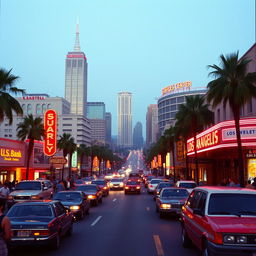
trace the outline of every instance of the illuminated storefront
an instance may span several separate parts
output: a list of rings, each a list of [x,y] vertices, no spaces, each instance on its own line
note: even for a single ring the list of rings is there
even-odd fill
[[[217,184],[226,178],[231,178],[238,181],[238,171],[237,148],[235,125],[233,120],[221,122],[197,135],[196,140],[196,146],[198,155],[199,167],[199,179],[205,181],[209,184]],[[254,118],[240,119],[240,129],[243,151],[245,171],[245,180],[256,177],[256,119]],[[194,150],[195,146],[193,137],[187,141],[187,155],[189,156],[191,165],[191,172],[190,174],[193,179],[194,176],[195,164],[193,160],[195,154]]]

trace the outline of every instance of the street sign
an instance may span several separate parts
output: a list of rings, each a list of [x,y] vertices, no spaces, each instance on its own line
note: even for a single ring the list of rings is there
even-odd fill
[[[50,163],[53,164],[63,165],[67,163],[67,159],[65,157],[61,156],[54,156],[50,158]]]

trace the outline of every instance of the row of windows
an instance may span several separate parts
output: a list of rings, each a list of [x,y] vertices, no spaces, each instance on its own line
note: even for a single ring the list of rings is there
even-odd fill
[[[36,115],[39,115],[43,114],[46,110],[51,108],[51,104],[37,104],[36,107]],[[32,109],[32,105],[30,104],[22,104],[23,113],[26,115],[33,114],[34,111]]]
[[[66,60],[67,67],[72,67],[70,66],[74,67],[78,67],[76,66],[81,67],[83,66],[83,60],[75,60],[77,59],[69,60],[70,59]]]
[[[159,108],[172,104],[180,103],[184,103],[185,101],[185,96],[180,96],[182,97],[173,98],[166,100],[165,100],[158,105]]]

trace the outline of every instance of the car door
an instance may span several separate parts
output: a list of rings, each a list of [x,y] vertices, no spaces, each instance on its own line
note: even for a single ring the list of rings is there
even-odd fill
[[[60,227],[61,231],[61,235],[64,235],[68,229],[70,225],[69,215],[67,214],[66,209],[60,202],[56,202],[55,205],[55,209],[58,220]]]
[[[83,203],[82,203],[85,210],[86,211],[87,211],[90,205],[89,200],[88,201],[86,194],[85,196],[84,192],[81,192],[81,196],[83,201]]]

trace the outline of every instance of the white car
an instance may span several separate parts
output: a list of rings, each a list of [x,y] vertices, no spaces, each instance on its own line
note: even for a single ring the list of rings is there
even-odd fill
[[[189,193],[191,193],[194,188],[198,186],[197,185],[195,181],[191,180],[180,180],[182,181],[177,181],[176,183],[176,187],[186,188]]]
[[[116,189],[120,189],[123,190],[124,188],[124,180],[119,178],[116,178],[112,179],[109,183],[110,189],[112,190]]]
[[[147,192],[149,193],[153,193],[158,184],[164,180],[161,179],[150,179],[152,180],[148,183]]]

